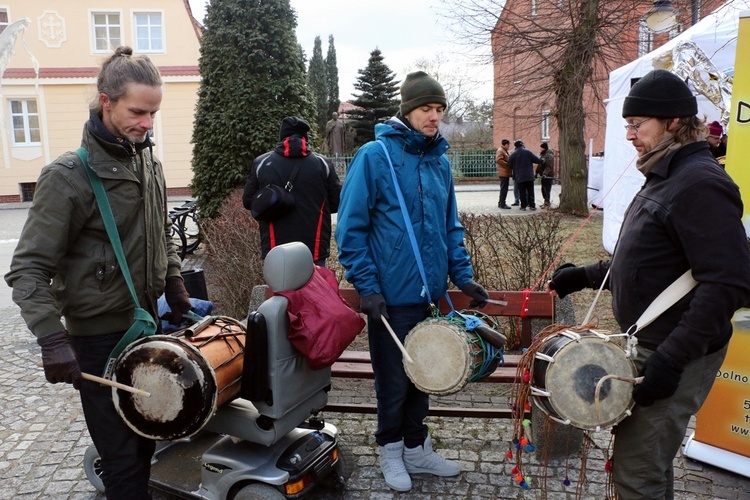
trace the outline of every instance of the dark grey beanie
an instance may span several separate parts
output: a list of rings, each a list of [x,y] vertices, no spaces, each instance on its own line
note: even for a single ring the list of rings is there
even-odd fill
[[[400,88],[401,98],[400,111],[402,115],[406,115],[418,107],[427,104],[440,104],[447,107],[447,102],[444,90],[440,84],[426,73],[422,71],[417,71],[407,75]]]
[[[657,69],[648,73],[634,84],[631,88],[629,94],[625,99],[622,112],[624,118],[636,116],[663,118],[676,118],[694,116],[698,111],[696,98],[686,83],[678,76],[666,70]]]
[[[282,141],[287,137],[296,134],[307,138],[308,131],[310,130],[310,125],[304,120],[294,116],[286,117],[281,122],[279,134]]]

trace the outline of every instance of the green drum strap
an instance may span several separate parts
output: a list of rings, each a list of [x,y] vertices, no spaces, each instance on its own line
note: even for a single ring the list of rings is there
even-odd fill
[[[136,293],[115,221],[106,193],[100,178],[90,167],[88,163],[88,151],[82,147],[75,151],[81,160],[88,175],[105,227],[119,264],[135,305],[134,316],[134,322],[110,354],[104,370],[103,377],[110,379],[114,368],[114,363],[121,352],[131,343],[142,336],[150,336],[156,332],[156,324],[150,313],[141,307]]]

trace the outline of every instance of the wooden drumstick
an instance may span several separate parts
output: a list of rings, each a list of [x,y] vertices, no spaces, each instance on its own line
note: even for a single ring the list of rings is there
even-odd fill
[[[149,392],[139,389],[101,377],[93,375],[88,373],[82,372],[81,374],[82,378],[90,381],[97,382],[101,384],[120,389],[134,394],[141,395],[145,397],[149,397],[152,395]],[[44,367],[41,363],[36,365],[40,367]]]
[[[384,316],[380,316],[382,321],[391,335],[393,339],[402,353],[403,356],[406,361],[411,364],[414,363],[412,359],[395,333],[392,329],[386,318]]]
[[[500,300],[492,299],[486,299],[486,302],[489,303],[502,306],[506,306],[509,304],[507,303],[509,302]]]
[[[501,333],[495,330],[484,324],[480,324],[475,328],[475,332],[485,341],[497,349],[502,349],[506,345],[507,341],[507,337]]]
[[[87,373],[83,372],[81,374],[84,379],[100,383],[100,384],[109,386],[129,392],[137,395],[141,395],[145,397],[149,397],[152,395],[149,392],[139,389],[101,377]]]

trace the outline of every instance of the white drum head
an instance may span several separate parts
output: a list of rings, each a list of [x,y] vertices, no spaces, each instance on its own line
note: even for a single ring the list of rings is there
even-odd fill
[[[404,347],[414,362],[410,364],[404,359],[403,363],[407,375],[417,388],[424,392],[439,395],[451,394],[460,391],[468,382],[472,373],[472,358],[467,337],[457,326],[443,320],[431,319],[422,322],[415,326],[406,337]]]

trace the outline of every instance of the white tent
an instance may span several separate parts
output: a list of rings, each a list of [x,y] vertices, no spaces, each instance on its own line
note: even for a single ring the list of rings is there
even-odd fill
[[[730,0],[725,5],[661,47],[610,73],[609,84],[609,98],[606,103],[607,117],[602,187],[604,222],[602,239],[605,249],[611,253],[616,243],[625,210],[643,183],[644,177],[635,167],[637,156],[636,150],[625,137],[625,121],[621,116],[623,101],[629,92],[632,80],[643,76],[654,68],[653,60],[672,50],[681,42],[690,40],[704,52],[719,71],[731,74],[735,58],[739,13],[750,8],[750,0]],[[698,95],[699,116],[705,115],[708,122],[720,119],[720,111],[710,100]]]

